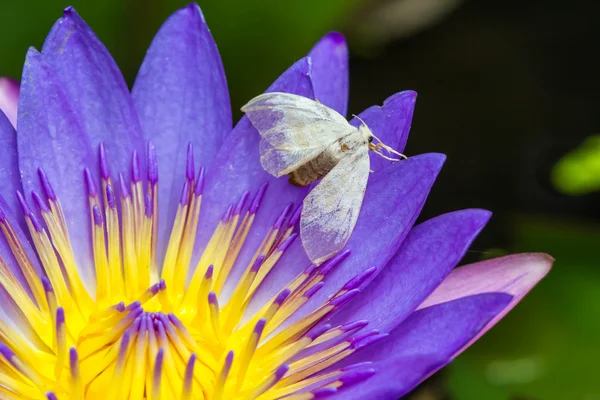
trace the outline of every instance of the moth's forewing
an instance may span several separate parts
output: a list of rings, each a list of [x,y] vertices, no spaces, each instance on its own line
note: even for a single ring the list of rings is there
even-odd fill
[[[306,97],[285,93],[266,93],[255,98],[242,108],[265,142],[260,145],[261,164],[267,172],[277,177],[284,175],[315,158],[336,140],[356,130],[336,111]]]
[[[318,266],[323,262],[343,249],[350,237],[356,224],[364,196],[370,169],[368,146],[358,146],[350,153],[345,155],[339,162],[321,181],[309,194],[304,200],[300,223],[300,231],[303,246],[310,260]]]

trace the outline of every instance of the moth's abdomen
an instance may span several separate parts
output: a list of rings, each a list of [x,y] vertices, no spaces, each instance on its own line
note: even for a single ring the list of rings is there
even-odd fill
[[[337,141],[335,143],[312,160],[306,163],[289,174],[289,182],[297,186],[306,186],[317,180],[321,179],[330,172],[339,161],[344,154],[341,150],[340,145]]]

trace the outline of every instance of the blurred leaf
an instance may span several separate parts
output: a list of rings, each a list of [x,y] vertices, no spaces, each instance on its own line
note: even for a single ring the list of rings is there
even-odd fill
[[[352,37],[360,42],[361,46],[369,48],[377,45],[381,45],[396,39],[413,35],[441,21],[462,4],[465,0],[388,0],[376,2],[364,12],[357,14],[352,25]]]
[[[83,0],[72,0],[68,2],[56,0],[38,0],[34,1],[3,1],[0,10],[0,46],[2,53],[0,60],[0,75],[8,75],[20,80],[22,67],[27,49],[31,46],[40,49],[47,34],[56,20],[62,16],[62,11],[66,6],[71,5],[77,10],[92,27],[109,49],[115,49],[119,36],[119,31],[117,26],[123,22],[122,16],[125,9],[125,2],[118,0],[106,0],[98,2],[91,2]]]
[[[600,350],[600,253],[597,248],[600,241],[600,230],[596,227],[582,227],[582,224],[553,222],[542,219],[519,219],[516,225],[516,251],[541,251],[550,253],[557,259],[552,271],[508,316],[452,364],[447,370],[450,389],[456,399],[465,400],[487,399],[500,400],[530,399],[535,400],[600,399],[600,384],[597,371],[598,357]]]
[[[557,163],[552,172],[552,179],[556,187],[561,191],[567,194],[576,195],[581,195],[600,190],[600,136],[591,136],[584,141],[582,145],[565,156]]]

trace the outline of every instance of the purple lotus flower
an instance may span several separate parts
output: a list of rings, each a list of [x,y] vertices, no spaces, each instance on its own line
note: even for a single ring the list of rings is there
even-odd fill
[[[219,54],[198,6],[191,5],[176,12],[163,25],[149,48],[131,94],[110,54],[71,7],[54,26],[40,51],[28,51],[19,92],[15,84],[0,85],[0,105],[10,119],[18,105],[18,122],[0,116],[2,195],[0,199],[0,272],[2,315],[0,319],[0,398],[91,399],[95,398],[164,399],[310,399],[327,397],[349,399],[395,399],[438,370],[497,322],[548,272],[553,259],[543,254],[515,255],[453,269],[491,215],[485,210],[464,210],[446,214],[412,227],[445,158],[439,154],[423,154],[395,164],[376,158],[359,221],[346,250],[318,268],[310,265],[296,236],[300,203],[308,190],[271,177],[260,166],[258,152],[259,135],[245,117],[232,129],[229,95]],[[348,91],[347,47],[342,36],[334,32],[324,37],[310,52],[281,75],[268,90],[289,92],[315,98],[345,115]],[[378,137],[401,152],[407,139],[416,96],[415,92],[401,92],[359,114]]]

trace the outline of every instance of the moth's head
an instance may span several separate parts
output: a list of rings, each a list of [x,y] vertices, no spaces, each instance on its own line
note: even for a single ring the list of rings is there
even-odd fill
[[[407,156],[397,151],[384,143],[378,138],[369,130],[368,143],[369,149],[379,156],[385,159],[392,161],[399,161],[402,159],[407,159]],[[385,155],[381,152],[381,149],[385,150],[389,154],[399,156],[397,157],[389,157]]]

